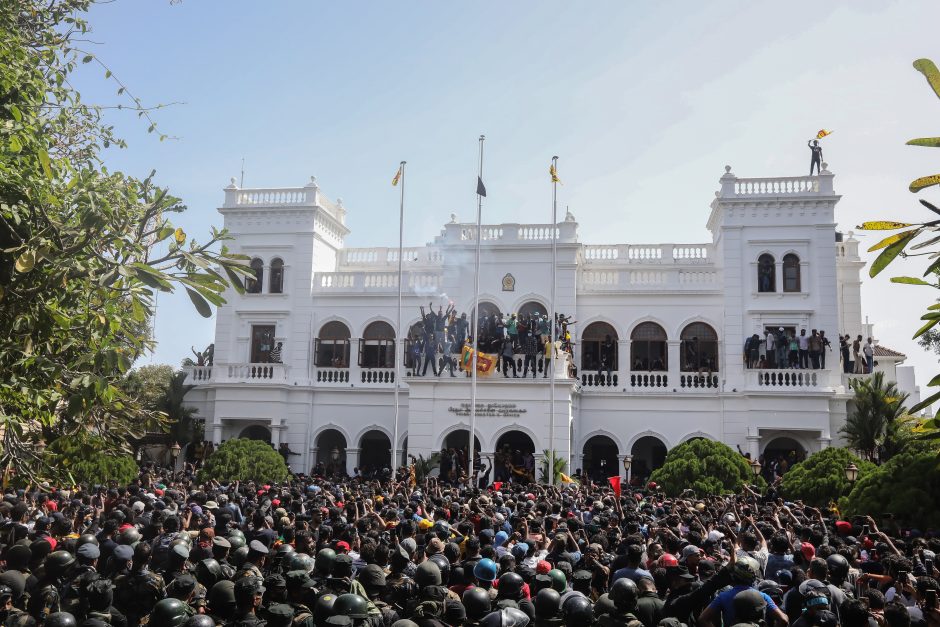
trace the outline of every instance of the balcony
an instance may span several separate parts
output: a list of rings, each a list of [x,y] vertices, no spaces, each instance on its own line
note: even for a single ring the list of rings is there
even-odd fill
[[[318,272],[314,274],[313,290],[315,294],[398,293],[398,271],[382,272],[360,271],[358,272]],[[410,291],[426,291],[431,294],[441,286],[442,276],[438,271],[428,271],[426,272],[404,272],[405,290]]]
[[[830,371],[821,369],[811,370],[787,369],[752,369],[746,371],[748,388],[764,391],[781,391],[785,390],[806,391],[824,391],[828,386]]]
[[[289,368],[285,364],[275,363],[243,363],[239,364],[224,364],[209,366],[191,366],[186,368],[188,383],[195,385],[210,383],[267,383],[284,384],[288,382]]]

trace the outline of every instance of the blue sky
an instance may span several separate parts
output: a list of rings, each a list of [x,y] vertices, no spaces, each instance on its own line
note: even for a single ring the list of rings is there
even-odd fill
[[[843,230],[872,217],[923,218],[922,211],[906,187],[911,178],[940,171],[940,152],[904,146],[906,139],[938,133],[940,104],[910,63],[918,57],[940,58],[935,32],[940,4],[923,1],[644,3],[600,0],[592,2],[290,2],[123,0],[95,7],[90,15],[97,52],[145,103],[185,102],[154,114],[161,129],[180,139],[159,143],[131,113],[113,112],[109,118],[131,147],[109,153],[109,166],[143,177],[154,167],[158,178],[190,207],[177,221],[194,237],[220,223],[221,189],[246,160],[245,186],[301,186],[314,173],[328,197],[342,197],[348,209],[349,246],[394,245],[398,195],[388,182],[401,159],[409,161],[406,245],[430,241],[452,212],[467,222],[473,218],[478,134],[487,134],[485,221],[549,221],[551,196],[545,170],[552,155],[559,155],[560,201],[578,217],[582,241],[593,243],[704,242],[710,238],[704,224],[725,163],[741,177],[803,175],[808,169],[807,139],[823,126],[837,131],[823,146],[842,199],[836,215]],[[932,290],[888,284],[888,275],[864,282],[863,305],[882,343],[909,354],[923,383],[937,365],[909,339]],[[156,324],[159,346],[152,361],[177,364],[195,346],[212,342],[213,321],[199,318],[184,295],[163,296]],[[101,72],[84,65],[76,81],[86,100],[108,104],[120,101]]]

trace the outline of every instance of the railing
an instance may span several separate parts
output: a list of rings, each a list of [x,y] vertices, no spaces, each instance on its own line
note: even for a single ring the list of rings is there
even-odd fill
[[[288,370],[284,364],[259,363],[250,363],[246,364],[228,364],[226,374],[229,381],[283,381],[287,379]]]
[[[713,247],[709,244],[679,244],[637,245],[620,244],[616,245],[584,245],[582,249],[582,256],[585,263],[589,265],[662,265],[666,264],[683,265],[696,265],[709,264],[713,254]]]
[[[756,377],[757,388],[789,389],[816,389],[821,387],[828,374],[828,370],[801,370],[787,369],[783,370],[771,369],[764,369],[760,370],[751,370],[747,372],[752,378]]]
[[[304,187],[261,188],[251,189],[239,189],[233,179],[232,184],[225,188],[225,195],[224,208],[320,207],[328,214],[341,223],[345,221],[345,210],[340,199],[334,203],[320,193],[320,189],[313,177]]]
[[[193,382],[197,383],[210,381],[212,377],[213,366],[191,366],[188,371],[188,378]]]
[[[236,198],[236,204],[239,206],[268,206],[301,205],[308,204],[308,194],[306,189],[302,188],[281,188],[279,189],[266,189],[244,190],[238,191]]]
[[[523,224],[507,223],[495,225],[482,225],[480,230],[481,240],[489,244],[534,245],[552,241],[553,235],[559,243],[573,243],[577,241],[577,223],[573,221],[563,221],[556,225],[548,224]],[[452,222],[445,225],[443,236],[443,240],[456,243],[465,243],[477,241],[477,226],[473,224]]]
[[[605,372],[591,371],[581,371],[580,375],[582,387],[586,388],[617,387],[619,382],[617,371],[612,372],[610,376]]]
[[[316,369],[315,378],[315,383],[348,383],[350,377],[348,368],[343,368],[325,367]]]
[[[389,247],[373,247],[371,248],[358,248],[342,249],[339,253],[338,268],[372,267],[397,267],[399,252],[397,248]],[[402,263],[404,267],[425,266],[437,266],[442,263],[444,256],[443,251],[435,247],[409,247],[402,249]]]
[[[679,388],[685,390],[716,389],[719,387],[719,378],[717,374],[712,373],[708,374],[692,373],[681,373],[679,379]]]
[[[629,387],[636,388],[666,388],[668,385],[668,377],[666,372],[630,372],[629,377]]]
[[[636,291],[712,290],[720,288],[720,276],[717,270],[691,270],[684,268],[673,267],[658,269],[632,269],[597,266],[589,266],[581,270],[578,286],[579,290],[588,292],[619,291],[638,290]]]
[[[320,272],[314,274],[314,292],[343,291],[347,292],[368,291],[392,291],[398,289],[398,272]],[[406,272],[405,277],[405,290],[434,290],[441,286],[442,276],[436,272]]]
[[[361,382],[367,384],[390,384],[395,382],[395,372],[394,368],[370,368],[361,371],[360,376]]]
[[[735,194],[740,195],[788,195],[819,191],[819,182],[817,177],[808,176],[804,177],[784,177],[739,179],[735,184]]]

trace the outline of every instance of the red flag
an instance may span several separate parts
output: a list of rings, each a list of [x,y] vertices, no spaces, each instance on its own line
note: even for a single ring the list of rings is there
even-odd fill
[[[501,488],[503,482],[499,481],[500,482],[494,482],[493,485],[493,490],[498,492]]]
[[[620,498],[621,494],[621,477],[619,476],[608,477],[608,481],[613,489],[617,497]]]

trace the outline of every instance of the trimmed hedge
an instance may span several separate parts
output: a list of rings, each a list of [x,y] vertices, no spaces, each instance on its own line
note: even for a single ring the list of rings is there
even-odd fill
[[[274,482],[284,481],[290,476],[290,472],[281,455],[267,443],[257,440],[239,438],[226,441],[215,450],[206,461],[198,477],[200,481],[213,479],[223,483],[238,481]]]
[[[131,455],[121,452],[115,453],[114,449],[101,438],[89,435],[79,440],[70,438],[60,437],[49,444],[46,454],[50,459],[50,465],[58,474],[62,482],[90,485],[105,484],[112,480],[123,486],[128,484],[138,477],[139,471],[138,465]]]
[[[877,467],[857,482],[849,495],[839,502],[843,515],[870,515],[881,512],[894,514],[901,524],[907,524],[922,528],[937,526],[937,513],[940,509],[940,463],[935,452],[908,452],[894,456],[886,463]]]
[[[859,468],[858,480],[862,479],[876,468],[874,464],[862,460],[851,453],[847,448],[830,447],[812,455],[802,462],[795,465],[786,472],[781,483],[781,495],[790,500],[801,500],[810,505],[824,507],[848,493],[852,486],[845,477],[845,468],[852,462]]]
[[[696,439],[681,444],[670,450],[662,467],[651,474],[650,481],[655,482],[670,496],[676,496],[689,488],[699,495],[736,493],[746,484],[756,484],[762,487],[766,485],[763,479],[754,475],[747,459],[723,443],[705,439]]]

